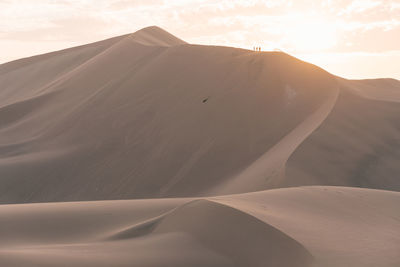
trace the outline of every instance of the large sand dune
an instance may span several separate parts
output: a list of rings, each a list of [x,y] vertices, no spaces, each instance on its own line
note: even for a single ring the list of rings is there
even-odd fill
[[[50,58],[39,56],[22,67],[3,73],[0,77],[4,93],[0,116],[4,118],[1,125],[0,200],[4,203],[156,197],[171,196],[191,196],[224,191],[232,192],[256,190],[279,186],[285,161],[292,151],[325,117],[314,113],[326,114],[338,89],[336,80],[323,70],[282,53],[260,53],[232,48],[189,45],[174,39],[160,30],[159,37],[151,28],[120,38],[118,42],[105,41],[110,47],[72,68],[65,51],[57,52]],[[242,187],[243,173],[252,172],[251,179],[256,180],[246,188]],[[50,72],[45,61],[58,61],[59,73]],[[262,157],[262,167],[254,173],[254,163]],[[271,156],[264,156],[271,148],[283,151]],[[86,46],[70,51],[72,57]],[[17,89],[14,80],[25,80]],[[35,80],[37,76],[46,81],[40,83]],[[226,187],[222,186],[226,182],[231,184]],[[7,70],[7,63],[2,67]]]
[[[157,27],[149,27],[134,33],[82,46],[19,60],[0,65],[0,204],[0,266],[300,266],[400,266],[400,260],[400,184],[399,175],[400,121],[400,82],[392,79],[348,80],[337,77],[315,66],[280,52],[258,52],[227,47],[191,45]],[[304,185],[321,185],[325,186],[297,187]]]

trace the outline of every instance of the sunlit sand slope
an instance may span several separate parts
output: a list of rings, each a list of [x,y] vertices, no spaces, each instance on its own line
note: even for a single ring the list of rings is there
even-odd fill
[[[130,35],[98,43],[96,53],[90,45],[45,56],[34,57],[24,61],[2,65],[4,72],[0,76],[2,94],[0,112],[0,202],[6,203],[160,197],[167,196],[188,196],[251,191],[280,186],[286,160],[299,143],[322,122],[334,103],[338,92],[337,82],[331,75],[317,67],[282,53],[259,53],[235,48],[189,45],[158,28],[150,27]]]

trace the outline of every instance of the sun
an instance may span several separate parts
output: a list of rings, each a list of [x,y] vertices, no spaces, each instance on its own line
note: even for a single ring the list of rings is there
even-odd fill
[[[331,22],[326,20],[326,19],[315,16],[311,16],[308,18],[304,16],[297,16],[290,17],[284,31],[284,45],[297,52],[321,52],[333,47],[337,44],[337,27]]]

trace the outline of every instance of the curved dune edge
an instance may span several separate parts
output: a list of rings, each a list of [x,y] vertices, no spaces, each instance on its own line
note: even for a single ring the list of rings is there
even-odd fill
[[[243,192],[252,192],[264,189],[277,187],[291,183],[285,182],[285,169],[287,160],[300,144],[316,129],[320,126],[333,109],[339,94],[339,86],[331,91],[324,102],[311,114],[295,128],[278,142],[263,155],[252,163],[242,172],[225,183],[210,191],[209,194],[229,194]]]
[[[295,267],[311,266],[312,256],[302,245],[279,230],[254,217],[233,208],[209,200],[201,199],[187,202],[163,214],[136,224],[132,227],[105,229],[92,236],[77,243],[71,242],[65,244],[57,243],[57,236],[54,244],[49,243],[29,245],[22,242],[12,248],[0,246],[0,264],[8,264],[8,266],[29,266],[29,264],[38,264],[42,266],[56,266],[64,264],[74,264],[74,266],[102,266],[106,264],[110,264],[110,260],[104,261],[103,257],[93,257],[87,258],[83,255],[102,252],[115,261],[113,266],[125,266],[125,261],[131,264],[144,264],[142,266],[186,266],[262,266]],[[165,242],[170,242],[167,262],[155,262],[147,257],[133,253],[125,255],[127,250],[138,248],[147,249],[149,255],[159,255],[160,246],[165,249]],[[186,253],[190,254],[195,247],[199,254],[193,258],[186,258]],[[121,259],[117,259],[122,255],[113,251],[119,247],[125,254]],[[53,208],[64,205],[64,208],[68,208],[68,202],[60,205],[54,204]],[[43,228],[42,235],[49,234]],[[91,225],[80,225],[85,229]],[[200,255],[206,259],[200,260]],[[113,234],[105,236],[107,232]],[[78,230],[70,228],[73,232]],[[44,206],[48,204],[36,204]],[[56,210],[51,209],[52,214]],[[149,242],[149,248],[145,245]],[[96,203],[87,203],[91,205]]]
[[[352,266],[356,267],[373,266],[387,266],[394,267],[400,265],[400,257],[398,253],[400,246],[400,211],[397,206],[400,201],[400,193],[391,191],[345,187],[327,186],[309,186],[303,187],[276,189],[258,192],[211,198],[212,200],[245,212],[277,228],[302,244],[313,255],[315,260],[313,266],[324,267]]]
[[[203,199],[182,199],[126,200],[83,202],[0,205],[1,218],[0,225],[2,238],[0,242],[0,266],[32,266],[33,262],[40,266],[62,266],[67,263],[76,266],[128,266],[135,264],[142,266],[296,266],[335,267],[349,266],[362,267],[366,266],[397,267],[400,262],[398,251],[400,240],[400,214],[397,204],[400,200],[400,192],[354,188],[313,186],[307,187],[277,189],[251,193],[214,197]]]
[[[233,264],[239,266],[308,266],[312,261],[312,256],[301,244],[275,228],[239,210],[208,200],[195,200],[181,206],[162,216],[118,233],[111,237],[112,240],[127,239],[148,234],[154,235],[178,232],[188,234],[200,243],[207,248],[232,260]]]
[[[400,143],[399,139],[400,131],[398,125],[400,110],[399,98],[400,94],[400,81],[389,79],[366,80],[354,81],[337,78],[340,86],[340,92],[334,107],[317,130],[311,133],[297,148],[291,155],[286,165],[286,175],[287,185],[293,186],[312,185],[333,185],[391,190],[400,191],[400,182],[398,175],[400,168],[398,162],[400,155]]]

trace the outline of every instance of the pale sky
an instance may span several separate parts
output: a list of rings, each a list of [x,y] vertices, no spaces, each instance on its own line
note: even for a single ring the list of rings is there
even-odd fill
[[[322,67],[334,74],[349,78],[365,78],[388,77],[400,79],[400,0],[246,0],[90,0],[0,0],[0,63],[20,58],[61,49],[133,32],[147,26],[156,25],[190,43],[199,44],[231,46],[251,49],[256,45],[268,50],[278,49]]]

